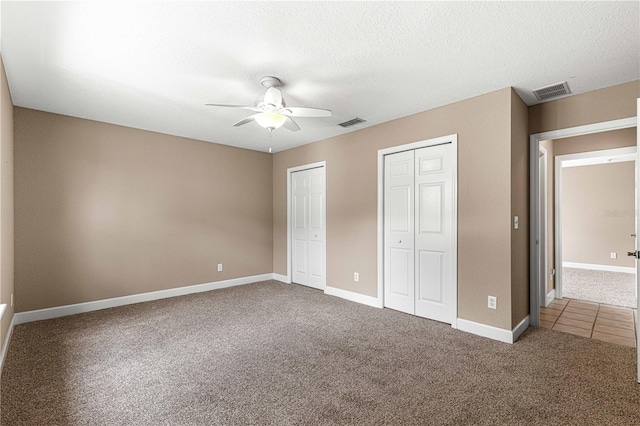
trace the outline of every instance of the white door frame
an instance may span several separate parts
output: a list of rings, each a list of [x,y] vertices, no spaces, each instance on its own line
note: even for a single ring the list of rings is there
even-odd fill
[[[326,161],[322,161],[314,163],[293,167],[287,169],[287,270],[286,283],[291,283],[293,274],[292,273],[292,219],[291,186],[291,181],[292,173],[315,168],[324,168],[324,180],[323,184],[325,191],[325,199],[323,205],[323,226],[325,230],[324,255],[323,275],[325,279],[325,283],[324,287],[326,288],[326,269],[327,271],[326,242],[327,238],[326,231],[326,203],[327,196],[326,175],[327,177]]]
[[[627,118],[550,131],[530,135],[530,259],[530,325],[539,326],[539,308],[540,304],[539,297],[540,293],[539,284],[539,257],[536,245],[536,238],[538,234],[539,208],[539,174],[538,159],[541,140],[551,140],[628,128],[636,127],[638,120],[636,116]],[[560,268],[556,263],[556,278]],[[559,251],[556,246],[556,258]]]
[[[590,160],[606,157],[626,156],[630,154],[637,155],[637,146],[630,146],[621,148],[570,154],[556,156],[555,163],[554,194],[555,216],[555,225],[554,229],[555,233],[555,263],[556,267],[555,292],[555,298],[562,298],[563,293],[562,289],[563,279],[563,266],[562,247],[563,243],[562,212],[562,190],[563,168],[566,167],[566,163],[575,162],[578,160],[584,160],[579,163],[587,165]]]
[[[378,261],[378,282],[377,297],[381,307],[384,306],[384,157],[387,155],[409,150],[413,150],[447,143],[451,143],[453,148],[452,151],[453,183],[452,187],[453,197],[453,205],[452,238],[454,242],[454,246],[452,252],[454,268],[453,269],[453,296],[452,327],[457,329],[457,304],[458,300],[457,277],[457,184],[458,175],[457,172],[458,161],[458,134],[454,134],[445,136],[416,142],[384,149],[378,150],[378,233],[377,237]]]
[[[539,285],[540,291],[540,306],[548,306],[547,293],[549,270],[547,263],[548,253],[547,235],[548,223],[547,219],[548,205],[548,159],[549,161],[547,150],[540,144],[539,149],[538,165],[543,169],[543,173],[540,177],[543,182],[544,186],[541,190],[539,200],[543,200],[541,205],[539,206],[542,217],[539,217],[539,226],[537,239],[539,242],[539,246],[540,271],[543,276],[539,276],[540,281]],[[542,158],[542,165],[539,163]]]

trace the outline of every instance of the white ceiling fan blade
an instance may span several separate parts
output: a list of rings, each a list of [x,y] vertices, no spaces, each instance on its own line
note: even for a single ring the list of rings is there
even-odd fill
[[[218,104],[205,104],[205,106],[211,106],[220,107],[233,108],[250,110],[252,111],[261,112],[261,109],[251,106],[232,105]]]
[[[300,128],[295,121],[290,118],[291,117],[286,117],[286,121],[284,122],[283,127],[284,127],[291,131],[296,131],[300,130]]]
[[[253,121],[255,121],[255,117],[259,114],[254,114],[239,121],[233,125],[233,127],[237,127],[249,123]]]
[[[264,103],[273,105],[277,108],[282,108],[282,95],[281,91],[277,88],[273,87],[269,87],[266,92],[264,98]]]
[[[281,111],[282,114],[291,116],[296,117],[330,117],[332,113],[331,110],[315,108],[299,107],[287,107]]]

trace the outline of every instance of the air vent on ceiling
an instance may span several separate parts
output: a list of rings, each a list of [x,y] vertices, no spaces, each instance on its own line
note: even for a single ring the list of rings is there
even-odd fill
[[[566,95],[571,94],[571,90],[569,88],[568,84],[565,80],[564,82],[554,84],[537,89],[532,91],[538,101],[543,101],[562,96]]]
[[[361,123],[366,122],[366,120],[356,117],[356,118],[337,124],[340,126],[345,128],[348,127],[356,125]]]

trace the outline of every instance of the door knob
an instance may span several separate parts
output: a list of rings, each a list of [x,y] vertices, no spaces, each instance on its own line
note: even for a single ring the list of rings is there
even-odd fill
[[[400,240],[399,239],[398,244],[401,244],[403,242]]]

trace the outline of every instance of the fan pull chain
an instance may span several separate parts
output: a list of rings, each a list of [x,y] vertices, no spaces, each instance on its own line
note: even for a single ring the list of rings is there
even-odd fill
[[[271,142],[272,138],[271,134],[272,135],[273,128],[271,127],[268,128],[269,136],[269,148],[268,152],[271,153],[272,153]]]

